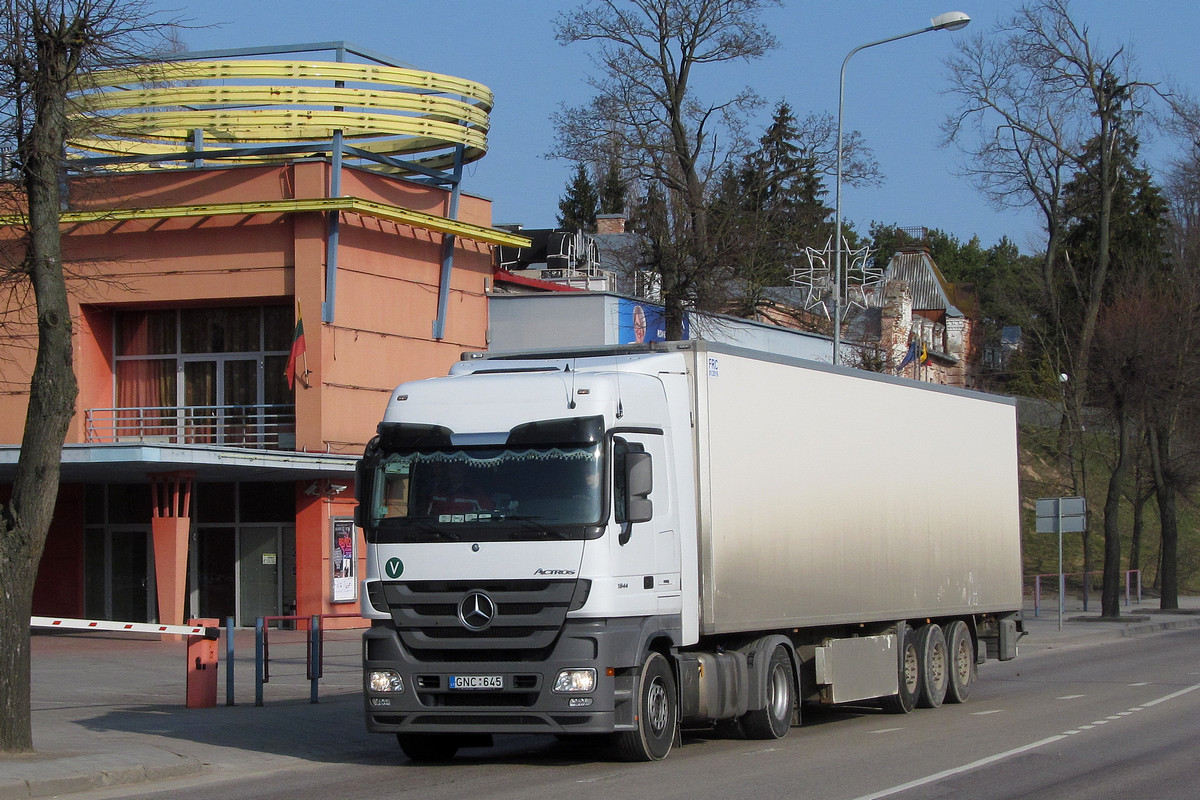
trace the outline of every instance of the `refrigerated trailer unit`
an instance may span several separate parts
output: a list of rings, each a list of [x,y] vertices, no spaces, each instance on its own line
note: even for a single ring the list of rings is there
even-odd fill
[[[876,703],[895,713],[965,700],[985,658],[1013,659],[1021,629],[1021,580],[1015,403],[1006,398],[695,341],[551,352],[466,354],[447,376],[400,385],[358,467],[359,521],[368,543],[361,612],[373,623],[363,637],[365,711],[369,730],[394,734],[412,759],[442,759],[499,733],[608,734],[621,757],[653,761],[667,756],[681,727],[717,726],[754,738],[783,737],[807,703]]]

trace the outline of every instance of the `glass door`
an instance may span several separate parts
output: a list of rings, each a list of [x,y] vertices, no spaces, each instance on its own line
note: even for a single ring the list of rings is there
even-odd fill
[[[280,525],[257,525],[253,526],[242,526],[239,533],[239,620],[241,625],[249,625],[256,617],[280,616],[281,598],[280,567],[282,562]]]
[[[183,361],[183,403],[187,416],[187,431],[186,442],[192,444],[208,444],[215,443],[217,439],[217,429],[216,408],[218,404],[217,365],[215,361],[189,361]]]
[[[199,617],[223,620],[236,615],[237,562],[235,529],[231,527],[203,528],[197,530],[194,562],[193,605]]]
[[[150,533],[146,528],[126,529],[90,530],[85,542],[85,614],[87,618],[134,622],[149,622],[155,619],[156,600],[152,570],[151,541]]]
[[[261,439],[260,423],[256,406],[260,405],[259,386],[259,362],[257,358],[232,358],[223,361],[220,398],[224,419],[222,443],[237,444],[257,444]]]

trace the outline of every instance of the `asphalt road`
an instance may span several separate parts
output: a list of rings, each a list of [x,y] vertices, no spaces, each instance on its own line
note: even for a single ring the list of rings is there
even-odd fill
[[[1015,662],[985,664],[968,704],[893,716],[869,708],[810,711],[803,726],[776,742],[740,741],[693,734],[661,764],[625,764],[608,760],[588,743],[565,743],[539,737],[499,737],[495,748],[463,751],[450,765],[420,766],[408,763],[388,736],[363,736],[351,728],[327,730],[325,736],[346,736],[345,759],[316,761],[299,759],[266,775],[247,762],[232,772],[210,772],[199,778],[74,795],[82,800],[122,797],[174,798],[193,793],[212,800],[321,798],[419,798],[423,800],[548,800],[626,797],[690,800],[700,797],[739,797],[767,800],[802,798],[833,800],[964,798],[976,800],[1025,798],[1117,800],[1146,796],[1161,800],[1192,800],[1200,795],[1195,774],[1200,748],[1200,627],[1112,641],[1093,646],[1024,653]],[[360,725],[355,695],[335,701]],[[266,746],[274,752],[286,752],[288,744],[276,741]],[[279,729],[280,738],[301,733]]]

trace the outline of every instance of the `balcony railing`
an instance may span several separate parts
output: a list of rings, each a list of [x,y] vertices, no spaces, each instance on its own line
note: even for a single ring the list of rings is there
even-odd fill
[[[124,443],[133,442],[212,445],[265,449],[291,450],[295,448],[295,407],[291,405],[211,406],[117,408],[87,409],[86,414],[86,442],[91,443]]]

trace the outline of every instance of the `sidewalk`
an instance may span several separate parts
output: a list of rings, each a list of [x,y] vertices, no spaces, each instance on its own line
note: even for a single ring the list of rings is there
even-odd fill
[[[394,739],[366,733],[361,702],[361,630],[326,631],[324,668],[317,705],[310,702],[310,684],[306,677],[305,632],[270,631],[270,681],[264,685],[264,707],[255,707],[253,630],[235,633],[235,706],[226,706],[225,638],[221,637],[217,708],[186,709],[185,643],[138,635],[35,633],[32,644],[32,700],[35,755],[0,758],[0,799],[39,797],[174,778],[265,773],[314,761],[386,763],[386,758],[402,759]]]
[[[225,662],[220,663],[216,709],[185,709],[185,643],[161,642],[152,637],[54,633],[33,636],[33,715],[36,755],[0,758],[0,800],[46,796],[177,778],[219,779],[299,767],[308,762],[383,764],[403,759],[392,738],[365,732],[360,691],[360,631],[326,631],[324,671],[317,704],[310,703],[310,685],[305,676],[305,635],[301,632],[270,632],[270,682],[264,686],[264,707],[254,707],[254,632],[235,633],[235,706],[225,706]],[[1181,612],[1160,613],[1157,599],[1122,608],[1125,618],[1115,622],[1100,622],[1098,597],[1085,613],[1077,600],[1068,606],[1060,633],[1056,598],[1034,618],[1031,600],[1025,612],[1026,635],[1019,644],[1022,658],[1058,648],[1091,646],[1118,638],[1177,628],[1200,626],[1200,598],[1181,598]]]

